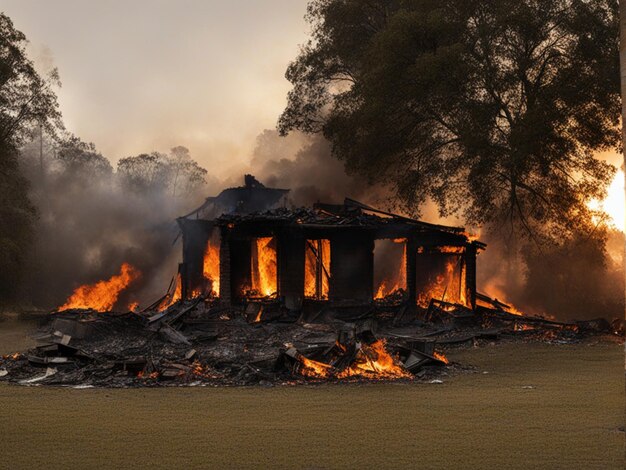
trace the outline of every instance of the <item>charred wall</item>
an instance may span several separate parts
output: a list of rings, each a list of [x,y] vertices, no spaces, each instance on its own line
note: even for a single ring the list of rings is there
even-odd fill
[[[219,253],[220,299],[227,304],[239,304],[247,300],[246,290],[252,287],[255,252],[254,239],[272,237],[276,253],[276,294],[290,310],[299,310],[305,302],[305,254],[307,240],[330,239],[330,277],[328,299],[329,303],[371,304],[374,296],[374,240],[379,239],[406,239],[406,254],[403,266],[406,274],[406,299],[409,304],[420,304],[420,295],[433,292],[451,302],[460,302],[474,307],[476,296],[476,265],[477,245],[468,241],[463,235],[420,230],[409,224],[399,224],[379,230],[372,226],[353,227],[309,225],[279,220],[257,220],[244,218],[241,222],[225,222],[188,219],[178,219],[183,233],[183,262],[181,268],[183,295],[188,298],[203,286],[203,260],[207,244],[214,229],[220,229],[221,239]],[[437,291],[432,288],[435,282],[439,283]],[[438,279],[446,275],[450,276],[442,281]]]
[[[180,267],[182,294],[183,298],[190,298],[193,292],[203,291],[204,283],[204,276],[203,272],[205,251],[210,237],[215,227],[214,222],[200,219],[195,219],[179,218],[177,221],[182,231],[183,243],[183,261]]]

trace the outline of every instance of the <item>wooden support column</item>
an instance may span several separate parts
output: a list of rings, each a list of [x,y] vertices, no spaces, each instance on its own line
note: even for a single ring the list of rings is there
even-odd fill
[[[226,227],[221,227],[220,259],[220,291],[219,293],[220,301],[225,304],[232,304],[231,275],[230,244],[230,230]]]
[[[277,238],[278,289],[279,295],[284,298],[287,306],[295,309],[301,304],[304,297],[305,244],[302,234],[289,230],[280,234]]]
[[[417,251],[417,241],[412,237],[407,240],[406,247],[406,277],[408,298],[407,300],[409,305],[415,305],[417,301],[416,273],[417,265],[416,261]]]
[[[333,300],[354,300],[360,302],[372,302],[373,298],[374,241],[369,233],[347,233],[331,238],[331,262],[330,266],[331,276],[329,298]]]
[[[465,278],[466,282],[466,286],[465,286],[467,298],[472,309],[475,309],[476,305],[476,264],[477,252],[476,245],[472,243],[467,246],[465,254],[465,265],[466,273]]]
[[[186,299],[190,297],[194,291],[202,290],[204,283],[204,276],[203,272],[204,262],[204,254],[214,226],[211,221],[181,218],[177,220],[182,232],[183,254],[183,261],[179,269],[181,277],[181,292],[182,298]]]
[[[242,298],[242,290],[245,288],[250,289],[252,286],[252,278],[251,265],[252,245],[250,239],[231,239],[228,244],[230,267],[230,275],[228,281],[230,288],[230,303],[238,303]]]

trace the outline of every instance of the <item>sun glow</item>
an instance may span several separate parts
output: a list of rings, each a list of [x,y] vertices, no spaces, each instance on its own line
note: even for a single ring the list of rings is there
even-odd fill
[[[589,203],[589,207],[594,210],[602,210],[608,215],[607,222],[619,230],[624,231],[626,222],[625,179],[624,170],[619,170],[616,174],[608,189],[607,196],[603,201],[593,200]]]

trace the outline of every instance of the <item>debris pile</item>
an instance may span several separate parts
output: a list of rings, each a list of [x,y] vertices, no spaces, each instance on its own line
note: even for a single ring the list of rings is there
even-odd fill
[[[50,314],[50,322],[35,337],[39,345],[27,352],[8,355],[0,358],[0,380],[26,385],[59,385],[79,387],[115,387],[193,385],[262,385],[328,382],[398,380],[402,381],[433,380],[463,366],[449,362],[443,350],[455,347],[478,344],[482,341],[523,341],[576,342],[590,335],[609,334],[624,335],[620,325],[601,320],[565,323],[510,313],[501,308],[482,306],[473,311],[463,306],[432,300],[428,309],[420,314],[406,315],[406,307],[378,305],[347,318],[344,312],[328,309],[315,313],[312,320],[302,313],[297,319],[277,301],[252,302],[241,308],[221,305],[218,300],[199,297],[191,301],[179,301],[162,311],[153,310],[136,313],[101,313],[91,310],[71,310]],[[412,321],[400,321],[405,316],[413,317]]]

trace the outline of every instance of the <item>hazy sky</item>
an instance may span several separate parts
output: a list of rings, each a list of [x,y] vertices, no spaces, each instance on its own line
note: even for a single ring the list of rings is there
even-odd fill
[[[290,87],[284,76],[287,65],[297,54],[298,48],[307,38],[308,26],[303,19],[307,0],[107,0],[95,1],[73,0],[0,0],[0,7],[31,42],[30,50],[33,57],[51,59],[60,72],[63,87],[57,92],[67,128],[86,141],[92,141],[110,160],[153,150],[166,150],[175,145],[187,145],[195,157],[214,174],[226,172],[229,166],[248,160],[257,134],[265,128],[273,128],[285,103],[286,94]]]

